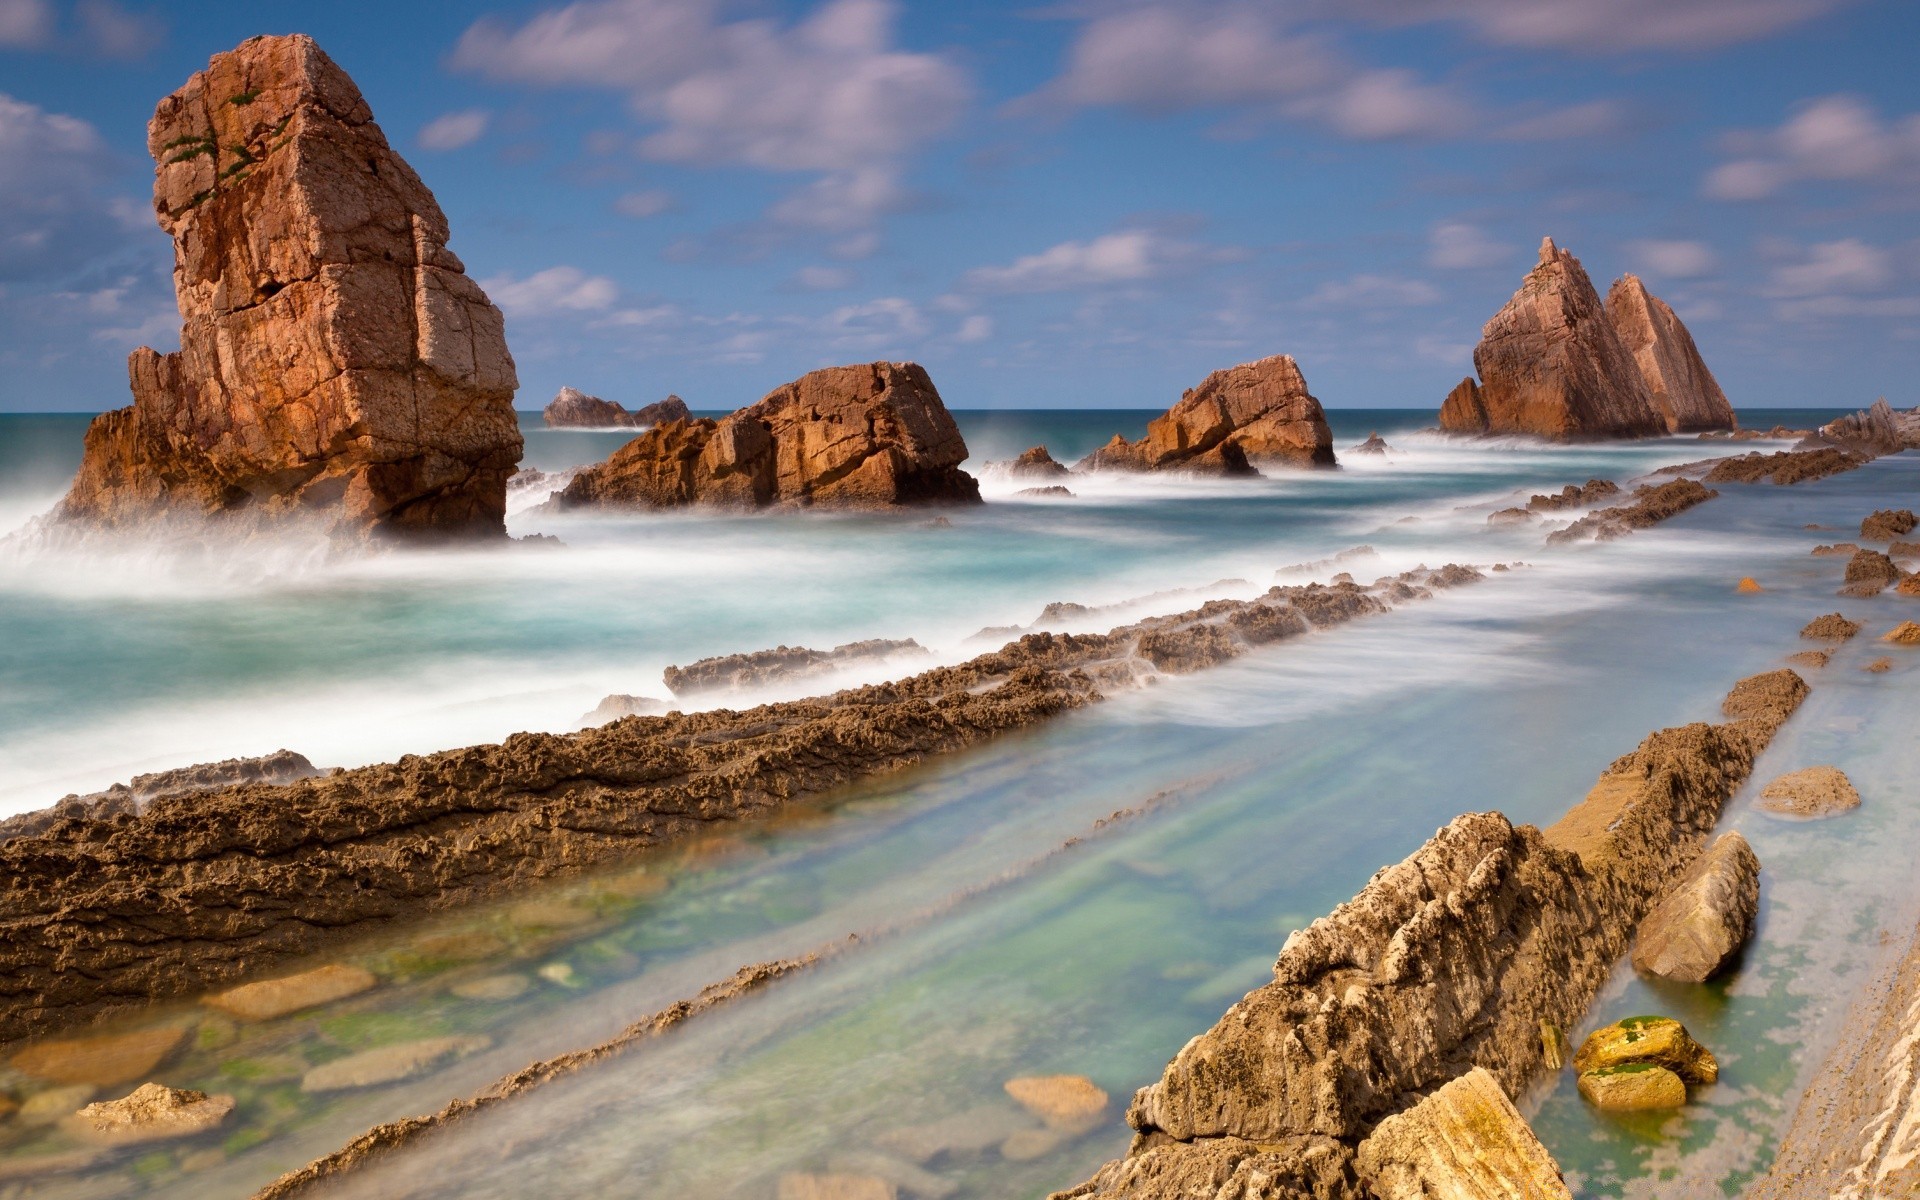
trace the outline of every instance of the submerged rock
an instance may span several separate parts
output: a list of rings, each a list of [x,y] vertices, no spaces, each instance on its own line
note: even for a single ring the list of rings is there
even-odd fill
[[[412,168],[390,147],[355,84],[308,36],[256,37],[221,55],[158,105],[147,142],[156,163],[154,206],[161,228],[174,238],[176,299],[184,321],[179,352],[136,349],[129,362],[134,404],[98,417],[88,429],[83,463],[55,519],[95,527],[126,527],[169,515],[214,516],[260,528],[312,521],[336,538],[504,536],[505,486],[523,447],[511,400],[518,383],[499,313],[449,249],[446,217]]]
[[[62,1084],[109,1085],[125,1083],[150,1073],[185,1039],[189,1027],[175,1024],[130,1031],[42,1041],[28,1045],[12,1056],[12,1067],[36,1078]]]
[[[198,1091],[174,1089],[150,1081],[120,1100],[91,1103],[77,1112],[70,1125],[87,1140],[121,1144],[194,1136],[219,1127],[236,1106],[232,1095],[211,1095]]]
[[[311,1093],[344,1090],[402,1081],[425,1073],[458,1058],[487,1048],[491,1042],[486,1036],[441,1037],[416,1040],[372,1049],[319,1065],[306,1072],[301,1081],[301,1091]]]
[[[979,1153],[1031,1128],[1031,1121],[1002,1104],[980,1106],[932,1121],[887,1131],[876,1139],[878,1145],[918,1163],[924,1163],[944,1155],[963,1155]]]
[[[1224,475],[1253,474],[1258,465],[1334,466],[1331,434],[1319,401],[1308,392],[1303,376],[1291,355],[1279,355],[1213,372],[1198,387],[1191,389],[1164,415],[1150,422],[1145,436],[1136,443],[1119,436],[1078,463],[1079,470],[1177,471]]]
[[[1801,769],[1776,778],[1765,786],[1760,794],[1759,807],[1768,812],[1795,816],[1816,817],[1832,815],[1858,808],[1861,802],[1859,794],[1845,774],[1836,767],[1822,765]]]
[[[1606,313],[1627,351],[1633,356],[1655,407],[1665,421],[1668,433],[1733,430],[1737,423],[1732,406],[1705,363],[1687,329],[1667,304],[1651,294],[1637,276],[1628,273],[1612,285],[1606,301]]]
[[[373,988],[379,980],[363,968],[339,964],[331,964],[294,975],[253,982],[207,997],[204,1003],[244,1020],[267,1020],[355,995]]]
[[[1072,1075],[1011,1078],[1003,1085],[1007,1094],[1050,1127],[1068,1133],[1083,1133],[1098,1123],[1108,1104],[1109,1095],[1084,1076]]]
[[[1589,1035],[1575,1055],[1574,1068],[1582,1074],[1629,1064],[1651,1064],[1665,1068],[1689,1083],[1708,1084],[1718,1081],[1718,1064],[1711,1052],[1694,1040],[1679,1021],[1663,1016],[1637,1016],[1627,1018],[1596,1030]]]
[[[571,427],[650,427],[671,421],[690,420],[693,414],[678,395],[670,395],[664,400],[630,413],[620,403],[585,394],[571,387],[563,387],[543,411],[543,420],[548,427],[562,428]]]
[[[1018,496],[1040,498],[1074,498],[1075,493],[1063,486],[1053,485],[1049,486],[1022,489],[1014,494]]]
[[[1632,957],[1634,967],[1647,974],[1682,982],[1705,982],[1727,967],[1750,938],[1758,909],[1760,864],[1749,843],[1736,831],[1721,835],[1671,890],[1661,897],[1643,920]]]
[[[1636,1061],[1612,1065],[1583,1072],[1577,1078],[1578,1089],[1583,1098],[1603,1111],[1625,1112],[1669,1109],[1683,1107],[1687,1101],[1686,1085],[1677,1073],[1651,1062]]]
[[[978,483],[958,467],[969,456],[963,438],[923,367],[913,363],[876,362],[814,371],[719,421],[703,418],[668,422],[634,439],[601,464],[581,470],[554,499],[560,510],[610,506],[665,508],[698,505],[747,508],[780,505],[868,508],[911,504],[979,502]]]
[[[1422,1098],[1415,1106],[1384,1119],[1358,1148],[1357,1171],[1375,1200],[1572,1200],[1555,1162],[1492,1075],[1477,1067]]]
[[[1864,540],[1883,541],[1893,541],[1912,531],[1920,521],[1911,510],[1904,509],[1894,510],[1878,510],[1862,520],[1859,534]]]

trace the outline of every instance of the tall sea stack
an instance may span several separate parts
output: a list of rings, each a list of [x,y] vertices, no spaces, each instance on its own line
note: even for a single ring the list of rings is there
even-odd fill
[[[1655,406],[1663,418],[1669,434],[1732,429],[1738,424],[1728,399],[1704,361],[1685,325],[1665,302],[1650,293],[1638,276],[1629,273],[1612,284],[1606,302],[1606,313],[1626,349],[1633,356]]]
[[[164,516],[218,517],[254,530],[310,520],[338,540],[396,536],[408,540],[504,535],[505,485],[523,448],[511,400],[518,385],[500,314],[449,249],[447,220],[420,178],[388,144],[355,84],[308,36],[255,37],[222,54],[159,105],[149,128],[157,222],[174,238],[176,299],[183,318],[180,351],[163,355],[143,346],[129,360],[134,405],[99,416],[87,431],[84,461],[57,518],[102,527],[126,527]]]

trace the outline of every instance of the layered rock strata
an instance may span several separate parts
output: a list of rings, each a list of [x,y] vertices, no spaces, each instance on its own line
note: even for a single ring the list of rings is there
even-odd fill
[[[1653,436],[1668,432],[1667,422],[1655,402],[1633,353],[1626,346],[1579,260],[1546,237],[1541,244],[1538,263],[1509,302],[1484,327],[1473,357],[1479,380],[1465,379],[1447,396],[1438,416],[1442,430],[1475,434],[1523,434],[1558,439]],[[1651,351],[1656,358],[1674,357],[1672,349],[1660,345]]]
[[[682,399],[675,394],[631,413],[617,402],[586,394],[572,387],[563,387],[543,411],[544,424],[553,428],[648,428],[671,421],[692,420],[692,413]]]
[[[256,37],[221,55],[158,106],[147,141],[157,165],[153,201],[161,228],[174,238],[176,297],[183,320],[180,351],[163,355],[143,346],[130,357],[133,406],[101,415],[88,429],[82,465],[55,519],[92,527],[126,527],[165,517],[215,517],[267,528],[311,521],[336,538],[503,536],[506,485],[523,447],[511,401],[518,383],[499,313],[448,247],[447,219],[413,169],[389,146],[355,84],[309,37]]]
[[[1834,446],[1804,450],[1776,452],[1770,455],[1754,454],[1718,460],[1712,463],[1704,478],[1708,484],[1729,482],[1756,483],[1765,480],[1777,485],[1790,485],[1824,478],[1856,469],[1871,460],[1871,456]]]
[[[1357,1173],[1374,1200],[1433,1200],[1438,1197],[1472,1200],[1572,1200],[1554,1161],[1497,1082],[1486,1070],[1476,1067],[1429,1094],[1407,1110],[1383,1120],[1359,1148],[1356,1159]]]
[[[1904,412],[1893,410],[1882,397],[1870,407],[1822,426],[1813,440],[1846,448],[1871,457],[1920,448],[1920,408]]]
[[[978,483],[959,466],[969,456],[964,440],[924,368],[915,363],[874,363],[817,370],[772,392],[760,402],[717,421],[705,418],[667,422],[634,439],[601,464],[581,470],[554,499],[561,510],[604,507],[672,508],[693,505],[746,508],[774,505],[870,508],[909,504],[979,502]]]
[[[1126,1117],[1138,1134],[1129,1153],[1059,1197],[1169,1198],[1192,1195],[1363,1197],[1354,1162],[1358,1146],[1384,1122],[1472,1067],[1484,1068],[1509,1095],[1523,1089],[1550,1061],[1542,1029],[1576,1026],[1662,888],[1697,856],[1727,800],[1751,771],[1753,760],[1806,695],[1805,681],[1789,670],[1741,680],[1722,704],[1725,721],[1663,729],[1607,768],[1586,798],[1548,830],[1514,826],[1498,813],[1469,814],[1452,821],[1405,861],[1380,871],[1353,900],[1286,939],[1270,983],[1250,993],[1174,1057],[1159,1082],[1138,1091]]]
[[[1654,406],[1664,420],[1668,433],[1732,430],[1738,425],[1731,405],[1702,358],[1688,330],[1666,303],[1651,294],[1637,276],[1628,273],[1611,286],[1605,305],[1608,319],[1639,369]]]
[[[135,776],[128,784],[115,784],[101,792],[67,796],[48,808],[20,814],[0,820],[0,842],[12,837],[42,833],[64,819],[84,818],[107,820],[119,814],[137,815],[156,799],[248,783],[280,784],[321,774],[305,756],[283,749],[265,756],[233,759]]]
[[[1594,540],[1611,540],[1631,531],[1648,528],[1718,495],[1715,491],[1691,479],[1678,479],[1656,485],[1643,485],[1635,490],[1631,502],[1598,510],[1549,535],[1547,540],[1549,545]]]
[[[1737,831],[1721,835],[1658,902],[1643,921],[1631,959],[1637,971],[1678,982],[1702,983],[1725,971],[1751,937],[1759,905],[1760,864],[1749,843]]]
[[[1174,471],[1222,475],[1249,474],[1262,465],[1322,467],[1335,465],[1331,434],[1319,401],[1311,395],[1295,360],[1289,355],[1279,355],[1213,372],[1163,415],[1150,423],[1144,438],[1132,443],[1120,435],[1078,463],[1079,470]]]
[[[823,651],[783,645],[770,650],[701,659],[686,666],[668,666],[662,676],[666,687],[677,696],[710,691],[746,689],[826,673],[852,664],[877,662],[897,657],[925,656],[926,650],[912,639],[868,639]]]

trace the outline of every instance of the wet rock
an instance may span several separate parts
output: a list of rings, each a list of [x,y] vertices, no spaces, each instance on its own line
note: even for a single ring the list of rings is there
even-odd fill
[[[1755,594],[1762,593],[1765,589],[1753,577],[1742,577],[1736,586],[1736,592],[1743,594]]]
[[[1574,543],[1587,540],[1611,540],[1631,531],[1648,528],[1718,495],[1718,493],[1691,479],[1677,479],[1657,485],[1644,485],[1636,489],[1631,502],[1594,511],[1565,528],[1548,535],[1547,544],[1552,545]]]
[[[1862,520],[1859,534],[1863,539],[1874,541],[1893,541],[1912,531],[1920,522],[1912,511],[1906,509],[1892,510],[1878,510]]]
[[[411,1041],[372,1049],[319,1065],[306,1072],[301,1081],[301,1091],[309,1093],[321,1093],[398,1082],[424,1074],[456,1059],[487,1048],[491,1041],[483,1036],[450,1036]]]
[[[1629,273],[1611,285],[1605,310],[1621,341],[1638,366],[1655,407],[1665,421],[1668,433],[1734,429],[1737,422],[1731,405],[1702,358],[1688,330],[1666,303],[1649,293],[1638,277]]]
[[[1676,1072],[1649,1062],[1630,1062],[1582,1072],[1577,1079],[1578,1090],[1584,1099],[1603,1111],[1626,1112],[1680,1108],[1687,1102],[1686,1084]]]
[[[1861,802],[1859,794],[1845,774],[1835,767],[1822,765],[1805,768],[1779,777],[1768,783],[1760,793],[1759,807],[1768,812],[1805,817],[1829,816],[1857,808]]]
[[[491,1002],[503,1002],[513,1000],[526,993],[532,985],[530,980],[522,974],[501,974],[463,981],[449,988],[450,993],[463,999]]]
[[[256,37],[221,55],[157,107],[147,142],[155,161],[154,212],[174,243],[181,350],[163,355],[143,346],[130,357],[133,406],[99,416],[87,431],[83,463],[55,519],[96,528],[141,525],[166,516],[214,517],[248,529],[314,523],[337,539],[504,537],[505,485],[523,449],[512,401],[517,381],[500,314],[449,249],[447,219],[417,175],[390,147],[355,84],[308,36]]]
[[[96,1102],[77,1111],[70,1126],[85,1139],[112,1144],[123,1144],[194,1136],[218,1128],[236,1106],[232,1095],[211,1095],[198,1091],[174,1089],[150,1081],[120,1100]]]
[[[38,1079],[64,1084],[111,1085],[128,1082],[150,1073],[187,1037],[186,1025],[168,1025],[130,1031],[42,1041],[29,1045],[11,1058],[13,1067]]]
[[[1841,595],[1868,596],[1876,595],[1890,585],[1895,584],[1902,578],[1902,573],[1889,556],[1869,549],[1858,550],[1850,559],[1846,567]]]
[[[1920,542],[1897,541],[1891,544],[1887,552],[1892,557],[1898,558],[1907,557],[1920,557]]]
[[[1704,477],[1704,482],[1711,484],[1732,482],[1755,483],[1766,480],[1776,485],[1790,485],[1819,479],[1853,470],[1869,461],[1869,457],[1834,447],[1820,448],[1725,458],[1715,461]]]
[[[1371,432],[1364,442],[1350,448],[1350,453],[1375,455],[1385,456],[1392,449],[1377,432]]]
[[[48,1089],[30,1095],[21,1104],[16,1117],[18,1124],[31,1128],[42,1127],[54,1124],[72,1116],[93,1098],[99,1089],[91,1084],[80,1084]]]
[[[341,964],[331,964],[294,975],[254,982],[207,997],[204,1003],[244,1020],[257,1021],[270,1019],[349,997],[373,988],[379,982],[374,975],[362,968]]]
[[[1538,514],[1525,508],[1513,507],[1496,511],[1489,515],[1488,524],[1493,526],[1516,525],[1524,525],[1539,519]]]
[[[158,799],[250,783],[277,785],[322,774],[305,756],[283,749],[264,756],[233,759],[135,776],[128,784],[116,784],[98,793],[68,796],[49,808],[18,814],[0,821],[0,840],[46,832],[61,820],[82,818],[104,821],[122,813],[137,815]]]
[[[484,929],[471,929],[431,934],[413,939],[407,956],[430,963],[471,963],[495,957],[508,951],[508,943],[500,935]]]
[[[1652,396],[1632,353],[1628,350],[1579,261],[1548,238],[1542,241],[1538,263],[1506,306],[1485,324],[1473,357],[1479,383],[1467,378],[1447,397],[1438,415],[1441,428],[1450,432],[1477,434],[1525,434],[1556,439],[1650,436],[1667,433],[1667,423]]]
[[[1254,474],[1257,465],[1332,466],[1335,462],[1330,431],[1319,401],[1310,394],[1293,357],[1279,355],[1211,373],[1198,387],[1188,390],[1167,413],[1151,422],[1143,438],[1135,443],[1119,436],[1081,461],[1080,470],[1173,471],[1222,475]]]
[[[1861,670],[1868,673],[1888,673],[1892,668],[1893,664],[1891,659],[1886,657],[1879,657],[1862,665]]]
[[[1920,596],[1920,572],[1905,575],[1895,587],[1894,590],[1897,595],[1908,597]]]
[[[1882,636],[1881,641],[1902,646],[1920,646],[1920,623],[1906,621]]]
[[[1817,545],[1810,553],[1814,556],[1849,556],[1859,551],[1861,547],[1854,543],[1839,543]]]
[[[838,1173],[790,1173],[780,1176],[777,1192],[778,1200],[897,1200],[898,1192],[893,1184],[876,1176]]]
[[[1636,970],[1670,980],[1698,983],[1713,978],[1730,964],[1751,936],[1758,909],[1760,864],[1750,845],[1738,832],[1721,835],[1670,891],[1665,894],[1642,921],[1632,960]]]
[[[947,1154],[961,1155],[975,1154],[1002,1143],[1011,1136],[1031,1127],[1030,1121],[1014,1111],[1001,1105],[983,1105],[934,1121],[887,1131],[875,1139],[878,1145],[916,1162],[924,1163]]]
[[[1582,1074],[1628,1064],[1650,1064],[1663,1067],[1690,1083],[1709,1084],[1718,1080],[1718,1063],[1711,1053],[1692,1038],[1680,1022],[1664,1016],[1637,1016],[1627,1018],[1596,1030],[1589,1035],[1575,1055],[1574,1068]]]
[[[836,646],[830,652],[783,645],[770,650],[705,658],[685,666],[668,666],[662,681],[677,696],[710,691],[746,689],[825,673],[858,663],[882,661],[898,657],[924,657],[927,652],[913,639],[872,639]]]
[[[1536,494],[1531,496],[1526,507],[1535,512],[1556,511],[1571,508],[1587,507],[1620,494],[1621,490],[1618,485],[1609,480],[1594,478],[1582,486],[1567,485],[1558,494]]]
[[[1786,656],[1786,661],[1792,664],[1817,669],[1826,667],[1831,659],[1832,651],[1822,651],[1797,652]]]
[[[1066,466],[1054,460],[1045,445],[1037,445],[1021,453],[1010,465],[1009,471],[1016,478],[1055,478],[1068,475],[1070,470]]]
[[[1356,1159],[1358,1172],[1374,1200],[1435,1200],[1440,1197],[1467,1200],[1572,1200],[1555,1163],[1493,1076],[1475,1068],[1436,1090],[1408,1109],[1384,1119],[1359,1147]]]
[[[1808,623],[1799,634],[1803,639],[1814,640],[1844,641],[1850,639],[1859,633],[1862,627],[1859,623],[1850,620],[1838,612],[1819,617]]]
[[[662,715],[670,710],[670,703],[655,698],[625,694],[609,694],[595,709],[581,717],[578,723],[581,727],[597,727],[628,716],[649,716]]]
[[[1047,497],[1056,498],[1074,498],[1075,493],[1063,486],[1054,485],[1022,489],[1016,492],[1015,496],[1043,498]]]
[[[543,411],[544,422],[549,427],[647,428],[673,421],[690,420],[693,414],[678,395],[669,395],[665,400],[646,406],[635,412],[629,412],[620,403],[585,394],[571,387],[563,387]]]
[[[1109,1096],[1084,1076],[1070,1075],[1011,1078],[1003,1086],[1009,1096],[1052,1128],[1069,1133],[1081,1133],[1098,1124],[1107,1107]]]
[[[935,503],[978,503],[978,483],[958,467],[968,454],[963,438],[927,374],[919,364],[876,362],[814,371],[718,421],[704,418],[670,422],[637,437],[602,463],[579,472],[553,502],[562,510],[615,506],[667,508],[695,505],[741,508],[775,505],[868,508]]]

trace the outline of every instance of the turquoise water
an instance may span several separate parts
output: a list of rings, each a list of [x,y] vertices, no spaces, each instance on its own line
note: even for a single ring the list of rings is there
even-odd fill
[[[944,660],[974,652],[979,627],[1030,621],[1049,600],[1113,603],[1171,588],[1252,595],[1284,568],[1368,543],[1379,555],[1349,565],[1362,579],[1422,562],[1532,563],[1440,598],[1097,706],[1041,728],[610,873],[383,934],[343,953],[381,978],[376,990],[314,1012],[237,1028],[189,1002],[123,1020],[192,1024],[193,1036],[157,1072],[164,1082],[236,1095],[235,1117],[212,1139],[110,1155],[42,1181],[36,1195],[241,1196],[381,1120],[431,1110],[539,1057],[597,1041],[748,963],[835,946],[826,962],[389,1162],[342,1189],[362,1196],[773,1196],[787,1171],[892,1173],[907,1196],[1041,1196],[1125,1148],[1125,1098],[1266,973],[1281,941],[1460,812],[1498,808],[1519,820],[1550,821],[1650,728],[1710,716],[1734,679],[1776,665],[1807,618],[1836,608],[1890,626],[1911,600],[1835,600],[1840,563],[1805,554],[1873,508],[1917,498],[1920,462],[1909,455],[1807,487],[1738,489],[1653,531],[1602,546],[1546,551],[1539,529],[1488,529],[1486,512],[1528,492],[1729,450],[1693,440],[1572,448],[1450,442],[1417,434],[1425,414],[1334,416],[1342,447],[1377,427],[1399,452],[1343,470],[1260,481],[1074,480],[1075,501],[1010,501],[1014,483],[986,476],[991,504],[929,529],[924,517],[513,517],[514,532],[553,531],[566,549],[188,569],[162,560],[28,556],[4,568],[0,790],[17,809],[141,770],[288,745],[324,763],[361,761],[571,722],[608,691],[654,692],[665,663],[770,644],[911,635]],[[1681,1011],[1727,1063],[1728,1079],[1669,1130],[1609,1125],[1560,1092],[1531,1098],[1542,1133],[1585,1196],[1681,1195],[1661,1172],[1715,1193],[1763,1159],[1845,996],[1910,880],[1912,750],[1916,662],[1871,676],[1843,657],[1761,767],[1761,777],[1823,758],[1859,772],[1870,803],[1855,821],[1748,831],[1768,868],[1764,936],[1733,988],[1651,997],[1624,979],[1595,1019],[1652,1006]],[[971,1112],[974,1125],[1023,1121],[1001,1087],[1009,1077],[1084,1073],[1112,1096],[1105,1122],[1027,1159],[988,1143],[909,1161],[902,1132]],[[302,1093],[303,1070],[375,1046],[448,1035],[486,1038],[488,1047],[415,1079],[343,1093]],[[1123,428],[1121,414],[961,414],[978,458],[1007,457],[1044,436],[1063,460]],[[70,1144],[0,1123],[0,1167]],[[525,990],[491,1001],[455,989],[506,975]],[[46,1085],[9,1071],[0,1086],[25,1099]],[[1735,594],[1747,574],[1768,590]]]

